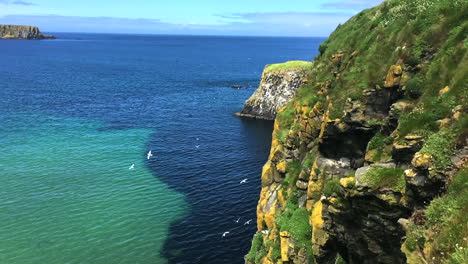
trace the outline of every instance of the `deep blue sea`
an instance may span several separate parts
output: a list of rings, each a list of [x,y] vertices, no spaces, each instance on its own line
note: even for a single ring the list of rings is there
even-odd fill
[[[260,173],[269,151],[272,128],[272,122],[241,119],[232,114],[241,110],[244,101],[257,89],[264,65],[292,60],[313,60],[322,38],[230,37],[87,34],[55,33],[57,40],[30,41],[10,40],[0,43],[0,263],[16,264],[111,263],[166,263],[241,264],[256,230],[255,217],[260,188]],[[232,89],[231,85],[241,85],[242,89]],[[147,160],[147,152],[151,150],[153,156]],[[247,178],[247,184],[238,183]]]

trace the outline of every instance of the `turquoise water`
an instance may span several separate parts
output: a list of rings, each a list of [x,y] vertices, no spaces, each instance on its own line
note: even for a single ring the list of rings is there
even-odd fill
[[[2,129],[0,140],[2,151],[0,158],[0,175],[2,175],[0,217],[0,263],[166,263],[159,255],[159,251],[163,244],[171,221],[181,217],[187,206],[182,195],[171,190],[147,169],[145,163],[145,145],[152,131],[147,129],[109,130],[99,130],[101,123],[80,119],[29,114],[30,119],[26,120],[17,116],[3,117],[2,124],[8,123],[9,130]],[[129,170],[130,164],[135,164],[135,169]]]

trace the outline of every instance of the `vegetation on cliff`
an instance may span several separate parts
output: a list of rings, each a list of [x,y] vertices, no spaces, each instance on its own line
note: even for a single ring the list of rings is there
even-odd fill
[[[292,100],[279,110],[275,122],[272,145],[269,160],[262,171],[262,187],[257,212],[258,233],[251,251],[246,259],[247,263],[403,263],[468,263],[468,221],[463,215],[467,208],[468,120],[468,18],[468,2],[461,0],[388,0],[376,7],[363,11],[338,28],[320,47],[320,54],[310,66],[310,72]]]

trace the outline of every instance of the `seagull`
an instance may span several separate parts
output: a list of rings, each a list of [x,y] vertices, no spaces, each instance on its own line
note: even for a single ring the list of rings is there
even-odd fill
[[[151,149],[147,154],[147,159],[149,160],[153,155]]]
[[[198,145],[194,146],[198,149],[200,146],[201,145]]]
[[[251,219],[247,221],[243,224],[246,225],[251,224],[249,223],[253,220]]]
[[[239,217],[237,220],[234,221],[237,223],[239,223],[240,219]]]
[[[222,237],[224,237],[231,232],[228,231],[226,233],[225,231],[222,235]]]
[[[132,164],[129,168],[129,170],[133,170],[135,166],[135,164]]]
[[[247,179],[242,179],[244,180],[240,181],[240,184],[248,183],[247,182],[248,179],[246,178]]]

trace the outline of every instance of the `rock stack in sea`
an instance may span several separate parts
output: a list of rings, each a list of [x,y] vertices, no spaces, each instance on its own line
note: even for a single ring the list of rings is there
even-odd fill
[[[291,61],[283,63],[268,65],[264,69],[259,87],[255,92],[245,103],[241,112],[236,114],[239,116],[270,120],[274,120],[274,119],[279,108],[283,107],[287,102],[291,100],[300,86],[307,82],[306,78],[309,73],[312,66],[312,62],[300,61]]]
[[[46,35],[41,32],[38,27],[33,26],[19,25],[0,25],[0,39],[25,39],[30,40],[51,39],[55,39],[55,37],[51,35]]]

